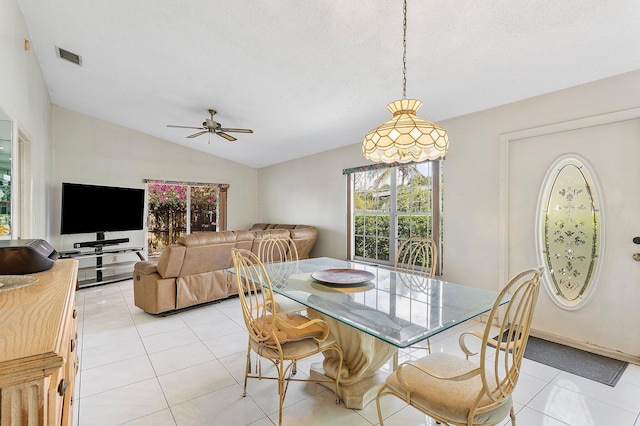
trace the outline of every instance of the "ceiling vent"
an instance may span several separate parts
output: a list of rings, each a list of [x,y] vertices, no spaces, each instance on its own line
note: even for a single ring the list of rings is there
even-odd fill
[[[82,60],[81,56],[61,48],[56,46],[56,52],[58,57],[62,59],[66,60],[80,66],[82,66]]]

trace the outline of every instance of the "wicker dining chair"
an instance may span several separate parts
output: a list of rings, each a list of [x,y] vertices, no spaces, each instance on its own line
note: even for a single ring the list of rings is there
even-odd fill
[[[326,322],[318,319],[311,319],[296,313],[281,313],[273,312],[273,293],[269,277],[266,273],[264,266],[256,254],[248,250],[233,248],[232,255],[236,282],[243,315],[248,334],[248,343],[245,372],[243,396],[246,396],[248,378],[277,380],[279,400],[279,424],[282,424],[282,409],[289,381],[307,381],[318,382],[318,380],[298,379],[292,377],[294,367],[298,361],[326,351],[335,351],[339,356],[340,366],[343,361],[343,352],[334,339]],[[277,377],[262,375],[261,363],[257,363],[255,374],[251,374],[251,351],[272,362],[277,372]],[[336,403],[341,403],[338,394],[339,373],[334,380],[328,381],[335,386]]]
[[[399,247],[394,264],[394,270],[404,272],[423,277],[434,278],[436,272],[438,261],[437,245],[434,240],[430,238],[413,237],[404,241]]]
[[[294,262],[298,262],[298,252],[294,241],[289,236],[272,234],[266,236],[260,241],[258,249],[258,257],[263,264],[269,264],[269,273],[272,286],[278,287],[284,285],[288,277],[297,271],[297,266]],[[297,312],[301,313],[306,310],[306,306],[288,298],[278,294],[274,294],[274,307],[277,312]]]
[[[394,395],[440,423],[461,426],[501,424],[509,414],[515,426],[515,413],[513,408],[512,395],[518,381],[523,356],[525,351],[540,285],[541,268],[524,270],[512,278],[496,298],[487,320],[484,333],[468,332],[460,334],[459,343],[465,358],[447,353],[434,353],[414,361],[403,362],[388,378],[378,393],[376,400],[380,426],[384,426],[379,400],[386,395]],[[465,341],[469,337],[480,339],[479,364],[468,359],[477,353],[470,351]],[[512,297],[504,307],[499,305],[508,293]]]
[[[434,240],[430,238],[413,237],[404,241],[399,247],[394,264],[394,271],[399,272],[404,272],[410,275],[403,275],[400,279],[403,283],[409,287],[423,292],[428,281],[425,278],[434,278],[437,268],[438,253],[436,244]],[[393,358],[393,368],[396,368],[398,364],[398,354],[396,353]],[[426,339],[426,345],[427,352],[431,353],[430,339]]]

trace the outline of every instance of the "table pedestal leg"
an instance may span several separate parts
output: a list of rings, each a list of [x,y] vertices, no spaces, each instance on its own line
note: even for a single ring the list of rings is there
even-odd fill
[[[379,389],[384,383],[389,372],[377,372],[373,375],[365,378],[358,382],[350,384],[340,384],[338,391],[339,396],[346,408],[355,409],[363,409],[367,404],[375,399]],[[332,391],[334,390],[332,385],[325,380],[331,380],[324,370],[321,363],[315,363],[311,365],[310,374],[311,380],[318,380],[319,384]]]
[[[322,364],[313,364],[310,373],[312,379],[324,380],[328,377],[333,379],[340,370],[340,381],[338,393],[347,408],[361,409],[374,399],[379,388],[384,382],[390,372],[378,371],[397,351],[395,347],[379,339],[357,330],[332,318],[311,309],[307,309],[307,317],[323,319],[329,324],[332,335],[342,349],[344,358],[342,368],[339,368],[339,359],[333,350],[324,353],[325,360]]]

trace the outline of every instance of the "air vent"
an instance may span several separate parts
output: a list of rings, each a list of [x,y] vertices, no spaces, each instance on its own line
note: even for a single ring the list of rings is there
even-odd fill
[[[81,56],[66,50],[59,47],[56,47],[57,56],[62,59],[66,60],[80,66],[82,65],[82,60]]]

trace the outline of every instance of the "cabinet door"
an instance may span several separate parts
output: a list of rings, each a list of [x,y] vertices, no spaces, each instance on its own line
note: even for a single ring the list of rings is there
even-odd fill
[[[68,347],[68,353],[64,367],[67,384],[67,389],[63,396],[62,415],[62,419],[61,424],[71,426],[73,423],[73,415],[75,400],[75,387],[76,377],[79,365],[77,329],[77,308],[75,306],[70,314],[68,330],[69,334],[66,340]]]
[[[74,303],[73,309],[67,314],[65,319],[60,354],[64,359],[63,365],[51,377],[49,385],[49,396],[48,425],[56,425],[71,426],[73,423],[73,407],[76,375],[78,363],[77,346],[77,311]]]
[[[41,424],[46,414],[45,393],[50,379],[47,377],[6,386],[0,389],[0,426],[10,426],[26,424]]]
[[[74,306],[67,319],[66,331],[63,343],[63,348],[66,348],[65,361],[64,365],[62,369],[66,386],[66,389],[61,396],[58,388],[58,396],[61,400],[62,406],[61,420],[60,424],[64,426],[71,426],[73,423],[73,407],[75,395],[76,374],[78,370],[78,365],[79,361],[78,354],[78,312],[76,307]]]

